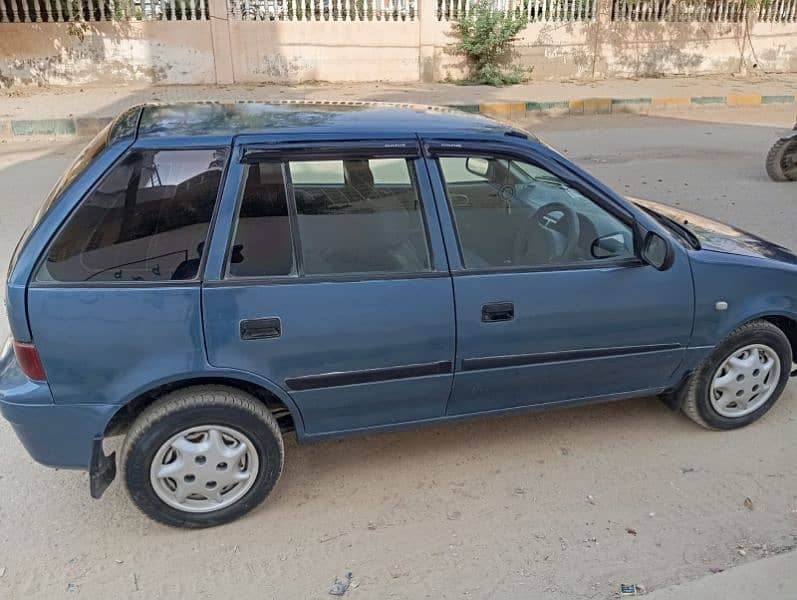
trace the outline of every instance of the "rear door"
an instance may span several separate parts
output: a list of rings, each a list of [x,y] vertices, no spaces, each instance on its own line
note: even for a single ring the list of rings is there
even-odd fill
[[[276,145],[269,137],[247,137],[237,145],[214,234],[203,290],[204,325],[210,364],[255,373],[288,391],[299,408],[307,436],[441,417],[451,389],[454,348],[454,309],[452,288],[426,170],[415,140],[387,140],[370,144],[341,140]]]

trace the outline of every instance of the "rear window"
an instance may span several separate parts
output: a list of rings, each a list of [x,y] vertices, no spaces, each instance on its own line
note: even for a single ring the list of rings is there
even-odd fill
[[[99,282],[189,280],[196,277],[217,198],[227,153],[226,149],[203,149],[199,150],[135,150],[124,156],[86,197],[58,234],[48,250],[37,276],[38,281],[75,282]]]
[[[362,273],[415,273],[429,271],[431,266],[424,220],[411,163],[402,158],[297,161],[249,165],[240,203],[240,211],[229,259],[228,275],[235,277],[321,275],[344,275]],[[294,255],[294,248],[301,250],[299,262]]]

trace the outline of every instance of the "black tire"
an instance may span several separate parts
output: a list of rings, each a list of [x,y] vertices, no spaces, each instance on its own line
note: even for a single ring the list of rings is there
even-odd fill
[[[769,151],[766,161],[766,169],[767,173],[771,179],[778,182],[797,181],[797,166],[790,167],[787,163],[787,156],[792,165],[797,165],[797,137],[778,140]]]
[[[714,352],[701,362],[685,385],[682,411],[696,423],[708,429],[719,430],[730,430],[745,426],[761,418],[774,404],[780,396],[789,378],[792,361],[792,351],[789,341],[781,329],[764,320],[757,320],[744,324],[736,329],[716,348]],[[751,344],[765,344],[774,350],[780,359],[780,375],[772,396],[754,412],[738,417],[729,417],[719,414],[712,406],[709,395],[712,378],[720,366],[733,352]]]
[[[176,390],[159,399],[138,417],[128,432],[121,451],[120,468],[127,492],[134,504],[147,516],[169,526],[191,528],[211,527],[232,521],[258,506],[272,491],[282,472],[284,456],[283,441],[279,427],[273,415],[263,403],[244,391],[217,385],[203,385]],[[257,452],[259,467],[253,486],[236,502],[218,510],[200,513],[181,510],[166,503],[156,493],[150,480],[150,466],[158,450],[170,437],[191,426],[218,425],[236,430],[248,437]]]

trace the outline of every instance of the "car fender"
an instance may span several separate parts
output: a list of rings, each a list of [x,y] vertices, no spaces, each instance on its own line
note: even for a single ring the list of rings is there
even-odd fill
[[[270,380],[254,373],[242,370],[219,368],[208,365],[205,370],[180,373],[164,378],[149,381],[133,390],[122,399],[119,404],[119,411],[135,400],[163,386],[178,384],[189,384],[193,381],[200,385],[214,379],[223,379],[234,380],[255,385],[264,389],[270,393],[286,406],[292,417],[297,437],[301,442],[305,437],[305,430],[303,418],[297,406],[289,394],[282,388]]]

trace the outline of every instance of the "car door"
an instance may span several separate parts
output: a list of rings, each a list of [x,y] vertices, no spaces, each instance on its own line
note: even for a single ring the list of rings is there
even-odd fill
[[[449,143],[428,141],[430,171],[436,195],[448,206],[440,212],[451,263],[456,302],[457,348],[455,383],[446,414],[455,415],[517,407],[658,392],[665,387],[683,356],[692,326],[693,294],[690,270],[685,251],[677,249],[674,264],[664,272],[642,263],[634,253],[632,217],[605,199],[595,188],[552,160],[515,146],[494,146],[486,153],[483,145],[465,142]]]
[[[222,202],[203,288],[203,312],[209,362],[215,366],[246,371],[267,379],[290,394],[300,411],[306,436],[423,420],[442,416],[451,389],[454,348],[454,317],[453,294],[441,235],[425,167],[416,140],[384,140],[366,144],[345,140],[304,140],[300,143],[275,143],[271,137],[240,137]]]

